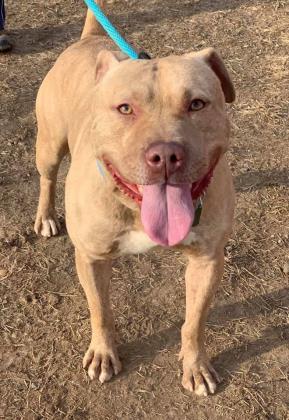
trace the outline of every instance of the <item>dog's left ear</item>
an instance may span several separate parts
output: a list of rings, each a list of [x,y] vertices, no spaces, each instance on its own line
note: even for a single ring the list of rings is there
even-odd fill
[[[124,54],[120,51],[114,52],[112,52],[108,50],[102,50],[98,53],[97,57],[96,66],[96,81],[99,82],[108,71],[119,64],[120,62],[128,59],[128,56]]]
[[[96,81],[99,82],[108,71],[119,64],[120,60],[117,54],[107,50],[101,50],[98,54],[96,64]]]
[[[235,99],[235,90],[232,81],[228,72],[222,59],[216,51],[212,48],[208,48],[199,52],[191,54],[191,56],[198,57],[205,61],[208,66],[212,69],[218,78],[219,78],[224,95],[226,102],[229,103],[233,102]]]

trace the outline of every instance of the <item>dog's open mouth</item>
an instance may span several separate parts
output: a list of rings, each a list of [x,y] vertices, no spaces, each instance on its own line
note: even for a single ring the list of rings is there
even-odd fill
[[[183,241],[190,231],[193,223],[195,210],[194,207],[194,202],[203,192],[208,185],[212,176],[212,170],[195,183],[175,184],[164,183],[160,184],[144,185],[131,184],[126,181],[110,163],[105,162],[107,168],[121,192],[135,201],[141,208],[141,219],[145,231],[152,240],[157,243],[164,246],[173,246]]]
[[[117,171],[110,163],[106,162],[105,161],[106,167],[112,176],[117,186],[120,190],[123,193],[132,199],[139,205],[141,205],[142,200],[142,196],[139,190],[139,188],[137,184],[131,184],[125,181]]]

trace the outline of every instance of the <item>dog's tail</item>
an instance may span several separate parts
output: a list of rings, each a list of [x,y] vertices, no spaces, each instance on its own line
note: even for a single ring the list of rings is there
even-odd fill
[[[84,26],[81,36],[81,40],[82,39],[90,35],[105,35],[105,32],[101,25],[97,22],[92,11],[88,9]],[[103,11],[105,11],[106,1],[104,0],[97,0],[96,2],[100,7]]]

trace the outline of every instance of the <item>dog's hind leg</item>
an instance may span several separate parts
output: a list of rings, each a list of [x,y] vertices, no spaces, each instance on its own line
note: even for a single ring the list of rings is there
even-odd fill
[[[88,9],[87,12],[86,18],[81,38],[82,39],[88,36],[93,35],[106,35],[105,31],[99,23],[97,22],[95,17],[92,11]],[[98,0],[95,2],[99,5],[103,12],[105,12],[106,6],[106,1],[104,0]]]
[[[58,169],[62,159],[68,151],[68,146],[66,137],[63,131],[59,128],[54,132],[48,124],[38,121],[38,132],[36,146],[36,162],[38,171],[40,175],[40,192],[38,208],[34,228],[36,233],[46,237],[55,236],[59,231],[60,227],[55,210],[55,193]]]

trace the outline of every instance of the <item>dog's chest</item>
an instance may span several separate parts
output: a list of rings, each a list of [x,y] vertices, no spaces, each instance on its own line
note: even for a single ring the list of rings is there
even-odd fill
[[[151,240],[145,232],[140,230],[133,230],[121,235],[118,239],[118,252],[120,255],[131,254],[138,254],[143,253],[159,245],[155,243],[155,242]],[[181,243],[183,245],[189,245],[196,241],[197,239],[195,232],[190,232],[187,236]]]
[[[152,248],[157,246],[157,244],[151,240],[148,236],[144,231],[137,230],[133,230],[126,233],[119,237],[118,242],[118,251],[120,255],[131,254],[136,254],[143,253],[147,251]]]

